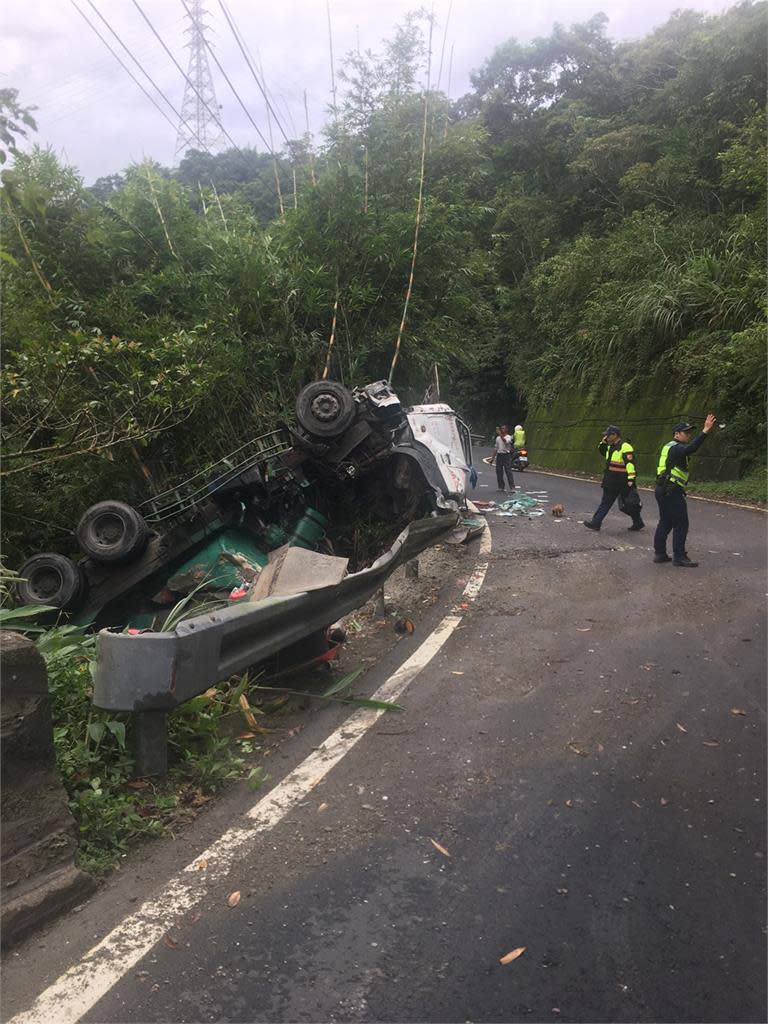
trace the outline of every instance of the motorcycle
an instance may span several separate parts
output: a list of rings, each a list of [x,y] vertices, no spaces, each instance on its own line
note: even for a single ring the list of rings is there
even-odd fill
[[[524,471],[528,466],[528,450],[524,447],[513,449],[511,467],[513,471]]]

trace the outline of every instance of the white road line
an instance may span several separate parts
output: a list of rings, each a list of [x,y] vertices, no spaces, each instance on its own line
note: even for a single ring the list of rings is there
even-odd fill
[[[386,711],[359,708],[315,751],[245,814],[245,824],[229,830],[166,885],[164,889],[113,930],[41,994],[29,1009],[13,1017],[8,1024],[74,1024],[85,1014],[192,908],[204,898],[213,884],[224,880],[244,847],[251,843],[258,834],[274,827],[334,768]],[[442,647],[460,623],[463,616],[455,608],[453,614],[447,615],[417,649],[374,693],[372,699],[395,702]],[[464,589],[463,600],[468,603],[476,598],[486,575],[491,544],[490,528],[482,534],[479,554],[481,558]]]
[[[759,506],[740,503],[724,499],[703,496],[688,493],[686,498],[720,505],[744,509],[764,513],[768,512],[767,508]],[[545,475],[587,483],[600,483],[600,477],[582,477],[538,469],[530,471],[537,474]],[[644,485],[638,485],[638,489],[650,492],[654,491],[655,487]]]

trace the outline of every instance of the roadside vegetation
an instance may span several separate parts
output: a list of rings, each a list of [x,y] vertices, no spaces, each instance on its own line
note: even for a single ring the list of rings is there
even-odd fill
[[[0,587],[5,606],[0,608],[0,641],[3,629],[20,631],[33,639],[47,666],[57,764],[79,832],[78,866],[98,876],[107,872],[138,842],[168,833],[193,818],[223,784],[243,778],[254,791],[270,777],[264,764],[285,731],[284,716],[317,702],[335,702],[390,711],[400,710],[399,705],[353,697],[351,690],[359,669],[307,692],[269,684],[269,679],[244,673],[221,682],[175,709],[168,717],[169,771],[167,779],[136,778],[131,750],[131,715],[111,714],[93,707],[91,700],[96,638],[87,628],[68,624],[52,626],[39,625],[47,610],[39,607],[11,607],[13,574],[4,571]],[[185,599],[179,605],[175,621],[198,610]]]

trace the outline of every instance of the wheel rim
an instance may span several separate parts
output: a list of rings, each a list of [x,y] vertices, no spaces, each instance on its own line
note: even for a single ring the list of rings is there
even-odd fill
[[[121,540],[125,533],[125,525],[122,519],[118,515],[108,512],[99,515],[93,524],[92,531],[93,538],[99,546],[106,547],[112,547]]]
[[[34,572],[28,582],[29,589],[34,594],[35,598],[43,602],[57,595],[62,590],[64,582],[61,572],[53,566],[44,566]]]
[[[340,413],[340,404],[336,396],[331,393],[324,392],[314,398],[310,406],[312,413],[317,420],[323,423],[330,423],[337,419]]]

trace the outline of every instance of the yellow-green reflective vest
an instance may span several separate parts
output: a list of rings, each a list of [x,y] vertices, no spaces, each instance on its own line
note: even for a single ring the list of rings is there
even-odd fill
[[[629,481],[634,481],[636,474],[636,468],[634,464],[634,449],[630,443],[622,441],[615,447],[608,445],[605,453],[606,467],[609,474],[624,477]]]
[[[665,482],[669,480],[682,487],[685,488],[689,480],[689,471],[678,466],[668,468],[667,463],[670,449],[679,442],[672,440],[664,445],[661,450],[657,470],[657,478],[658,482]]]
[[[515,447],[525,447],[525,430],[514,430],[513,441]]]

